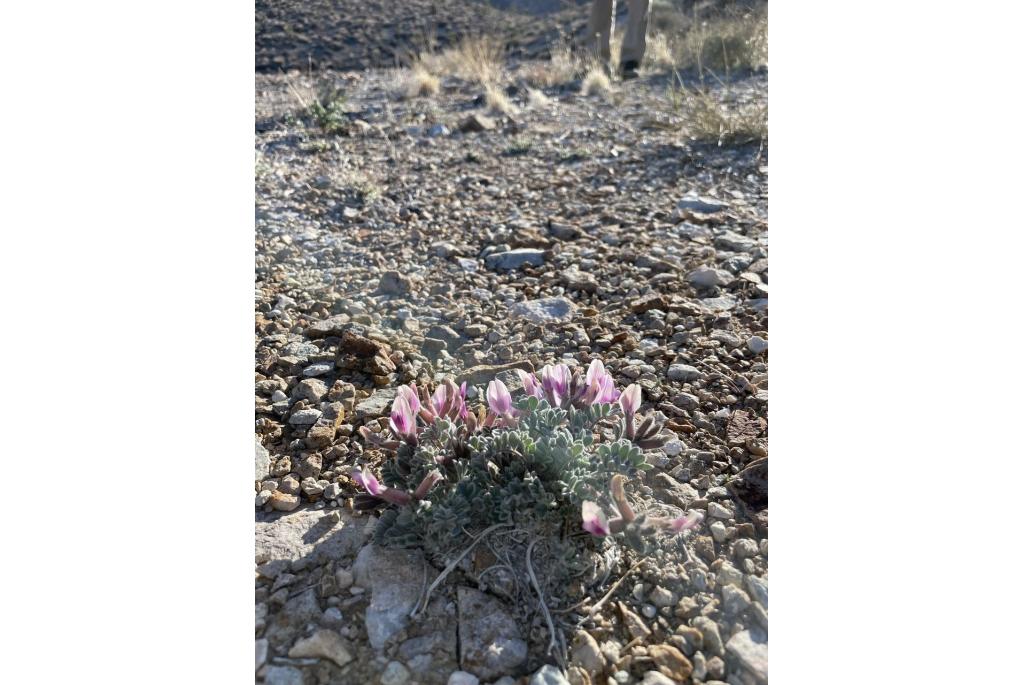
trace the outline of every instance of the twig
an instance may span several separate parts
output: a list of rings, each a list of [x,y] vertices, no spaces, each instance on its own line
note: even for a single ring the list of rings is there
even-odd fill
[[[641,560],[637,560],[612,586],[602,598],[588,610],[587,616],[589,617],[594,615],[599,608],[605,603],[631,573],[639,567]]]
[[[556,636],[553,622],[549,611],[544,601],[542,592],[533,570],[531,560],[531,556],[532,550],[538,539],[534,538],[527,547],[526,558],[526,564],[529,575],[535,589],[538,595],[539,602],[547,624],[549,632],[549,645],[547,651],[548,655],[552,653],[556,646]]]
[[[486,529],[453,561],[444,570],[434,581],[428,588],[422,601],[422,606],[418,603],[409,617],[414,617],[428,605],[430,595],[456,567],[467,554],[490,532],[499,528],[514,525],[511,523],[501,523],[490,526]]]

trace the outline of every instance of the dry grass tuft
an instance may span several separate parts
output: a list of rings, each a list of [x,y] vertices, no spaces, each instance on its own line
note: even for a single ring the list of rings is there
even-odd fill
[[[499,86],[492,84],[485,85],[485,101],[487,106],[492,112],[496,112],[507,115],[512,115],[516,113],[516,109],[510,101],[503,90]]]
[[[707,92],[693,91],[681,87],[672,91],[670,96],[676,109],[685,112],[687,130],[695,140],[723,145],[741,145],[747,143],[768,140],[768,108],[766,102],[749,102],[743,103],[717,100]]]
[[[535,87],[544,88],[568,83],[583,75],[587,70],[584,60],[574,53],[568,41],[563,38],[551,49],[550,61],[533,62],[523,67],[522,74],[527,83]]]
[[[677,66],[681,68],[695,68],[702,71],[706,69],[719,73],[745,69],[756,69],[767,65],[768,53],[767,16],[764,11],[747,14],[731,14],[703,21],[686,32],[680,42]]]
[[[440,89],[440,80],[434,75],[421,63],[417,62],[411,68],[400,73],[396,91],[401,98],[412,98],[436,95]]]
[[[643,66],[644,70],[665,71],[675,68],[677,61],[677,46],[666,34],[658,33],[651,35],[648,41]]]
[[[466,36],[457,46],[446,49],[439,53],[425,53],[420,55],[419,60],[431,73],[447,76],[453,76],[466,80],[484,84],[500,82],[503,76],[505,45],[495,38],[490,36]]]
[[[586,96],[597,94],[606,96],[611,93],[611,83],[609,77],[599,65],[591,68],[584,78],[581,88],[582,94]]]

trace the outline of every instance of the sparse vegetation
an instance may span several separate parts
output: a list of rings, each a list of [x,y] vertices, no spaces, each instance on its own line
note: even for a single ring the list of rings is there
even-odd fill
[[[766,140],[768,136],[767,102],[736,102],[727,97],[720,103],[707,91],[688,89],[681,85],[671,90],[669,96],[675,110],[685,113],[687,121],[686,127],[691,136],[696,140],[715,143],[719,145],[737,145]]]
[[[302,108],[302,114],[311,118],[314,123],[326,135],[333,135],[345,132],[348,126],[348,118],[345,112],[346,99],[343,91],[330,83],[323,83],[319,87],[315,96],[308,93],[304,93],[290,84],[289,88],[292,94],[300,104]]]
[[[486,105],[491,111],[507,115],[511,115],[515,113],[516,109],[502,89],[496,84],[490,83],[485,86],[485,91],[484,96]]]
[[[550,87],[567,83],[585,74],[587,70],[587,63],[578,55],[574,54],[571,45],[564,37],[551,49],[549,61],[532,62],[525,66],[522,71],[523,76],[530,85],[537,87]]]
[[[551,104],[551,100],[542,91],[531,88],[527,88],[527,97],[528,107],[535,109],[538,109],[547,107]]]
[[[609,78],[604,69],[600,66],[596,66],[591,68],[584,78],[581,88],[581,92],[587,96],[598,94],[607,96],[611,91],[611,83]]]
[[[421,63],[416,63],[409,69],[401,73],[396,91],[402,98],[412,98],[436,95],[440,89],[440,80],[430,73]]]
[[[428,51],[420,54],[418,62],[424,69],[433,74],[445,76],[452,76],[486,85],[501,82],[504,70],[504,44],[491,36],[466,36],[456,46],[439,52]]]

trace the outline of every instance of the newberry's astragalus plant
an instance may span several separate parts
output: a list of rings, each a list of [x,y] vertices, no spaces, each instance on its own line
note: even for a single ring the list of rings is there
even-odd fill
[[[394,454],[384,462],[379,479],[365,467],[353,471],[353,478],[366,492],[356,496],[355,507],[362,510],[382,509],[375,539],[384,544],[424,547],[429,553],[445,555],[488,525],[507,523],[553,533],[570,534],[582,528],[598,538],[613,535],[641,551],[656,530],[676,532],[692,527],[701,517],[695,513],[677,518],[656,518],[634,513],[623,490],[627,477],[649,468],[643,451],[661,447],[667,440],[653,417],[637,417],[642,389],[634,384],[619,392],[600,360],[593,360],[585,374],[561,364],[542,367],[539,378],[519,370],[524,395],[515,401],[502,380],[491,380],[486,389],[487,406],[471,410],[466,401],[466,384],[458,388],[450,379],[438,385],[432,394],[414,384],[400,387],[390,415],[391,438],[361,428],[364,440]],[[609,518],[604,511],[617,512]]]

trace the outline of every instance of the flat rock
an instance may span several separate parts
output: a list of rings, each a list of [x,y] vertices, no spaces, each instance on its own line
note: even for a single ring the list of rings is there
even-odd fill
[[[488,268],[500,270],[512,270],[520,268],[525,265],[540,266],[545,262],[545,252],[539,249],[531,248],[520,248],[491,254],[484,259]]]
[[[558,668],[550,664],[546,664],[533,674],[528,685],[569,685],[569,681]]]
[[[388,415],[390,411],[390,407],[394,400],[397,394],[397,388],[385,388],[376,391],[368,397],[355,405],[355,414],[358,419],[373,418]]]
[[[292,414],[289,419],[290,425],[307,426],[315,424],[322,417],[322,412],[318,409],[302,409]]]
[[[515,303],[509,307],[509,312],[513,317],[524,318],[535,324],[540,325],[551,323],[565,323],[572,320],[576,312],[576,305],[566,297],[550,297]]]
[[[487,681],[515,672],[525,661],[528,653],[527,643],[522,639],[518,626],[503,604],[498,599],[470,587],[460,586],[458,590],[460,666]]]
[[[319,658],[328,659],[340,667],[351,661],[353,657],[344,640],[336,631],[321,629],[309,637],[298,640],[288,653],[290,658]]]
[[[264,681],[265,685],[304,685],[302,671],[294,667],[288,666],[280,666],[272,665],[267,667]]]
[[[678,209],[708,214],[722,211],[728,208],[726,204],[720,201],[711,198],[692,195],[688,195],[679,201],[677,205]]]
[[[688,273],[686,277],[687,282],[698,287],[702,287],[727,286],[735,280],[733,276],[728,271],[707,266],[700,266]]]
[[[271,461],[271,456],[268,450],[257,440],[255,444],[255,481],[261,481],[267,479],[270,473]]]
[[[671,364],[668,369],[667,375],[670,380],[685,382],[703,378],[704,374],[700,370],[693,366],[684,364]]]
[[[364,539],[364,524],[340,509],[335,509],[329,514],[321,510],[306,509],[285,515],[276,515],[270,520],[256,520],[256,558],[261,563],[278,559],[295,560],[299,558],[309,556],[315,559],[334,559],[355,553]],[[336,520],[334,514],[339,514],[341,521]]]
[[[504,372],[520,369],[529,373],[534,373],[535,370],[531,362],[527,360],[523,360],[506,364],[490,365],[479,365],[467,369],[458,376],[455,381],[457,385],[465,382],[470,386],[485,384],[500,374]]]
[[[346,314],[340,314],[311,324],[305,328],[304,334],[311,339],[317,339],[327,337],[340,337],[344,332],[350,323],[350,317]]]
[[[661,493],[665,500],[683,509],[689,508],[694,501],[700,498],[699,492],[687,483],[681,483],[670,475],[665,473],[657,473],[652,479],[654,488]]]
[[[678,681],[686,681],[693,672],[693,666],[689,659],[675,647],[665,644],[648,646],[648,654],[654,661],[662,673]]]
[[[419,600],[425,582],[429,582],[431,578],[421,551],[380,547],[376,545],[367,545],[359,553],[352,569],[356,584],[371,591],[371,600],[365,615],[365,623],[369,640],[373,649],[382,649],[393,637],[407,626],[410,614]]]
[[[732,636],[726,644],[726,650],[728,654],[736,659],[747,670],[757,677],[760,683],[768,683],[768,646],[767,641],[760,641],[755,639],[750,630],[743,630]]]
[[[757,245],[755,240],[733,231],[727,230],[717,236],[714,241],[715,247],[725,250],[737,252],[746,252],[754,249]]]
[[[719,313],[733,309],[738,305],[738,301],[733,297],[729,295],[722,295],[722,296],[710,298],[705,298],[698,301],[701,307],[708,312],[713,313]]]

